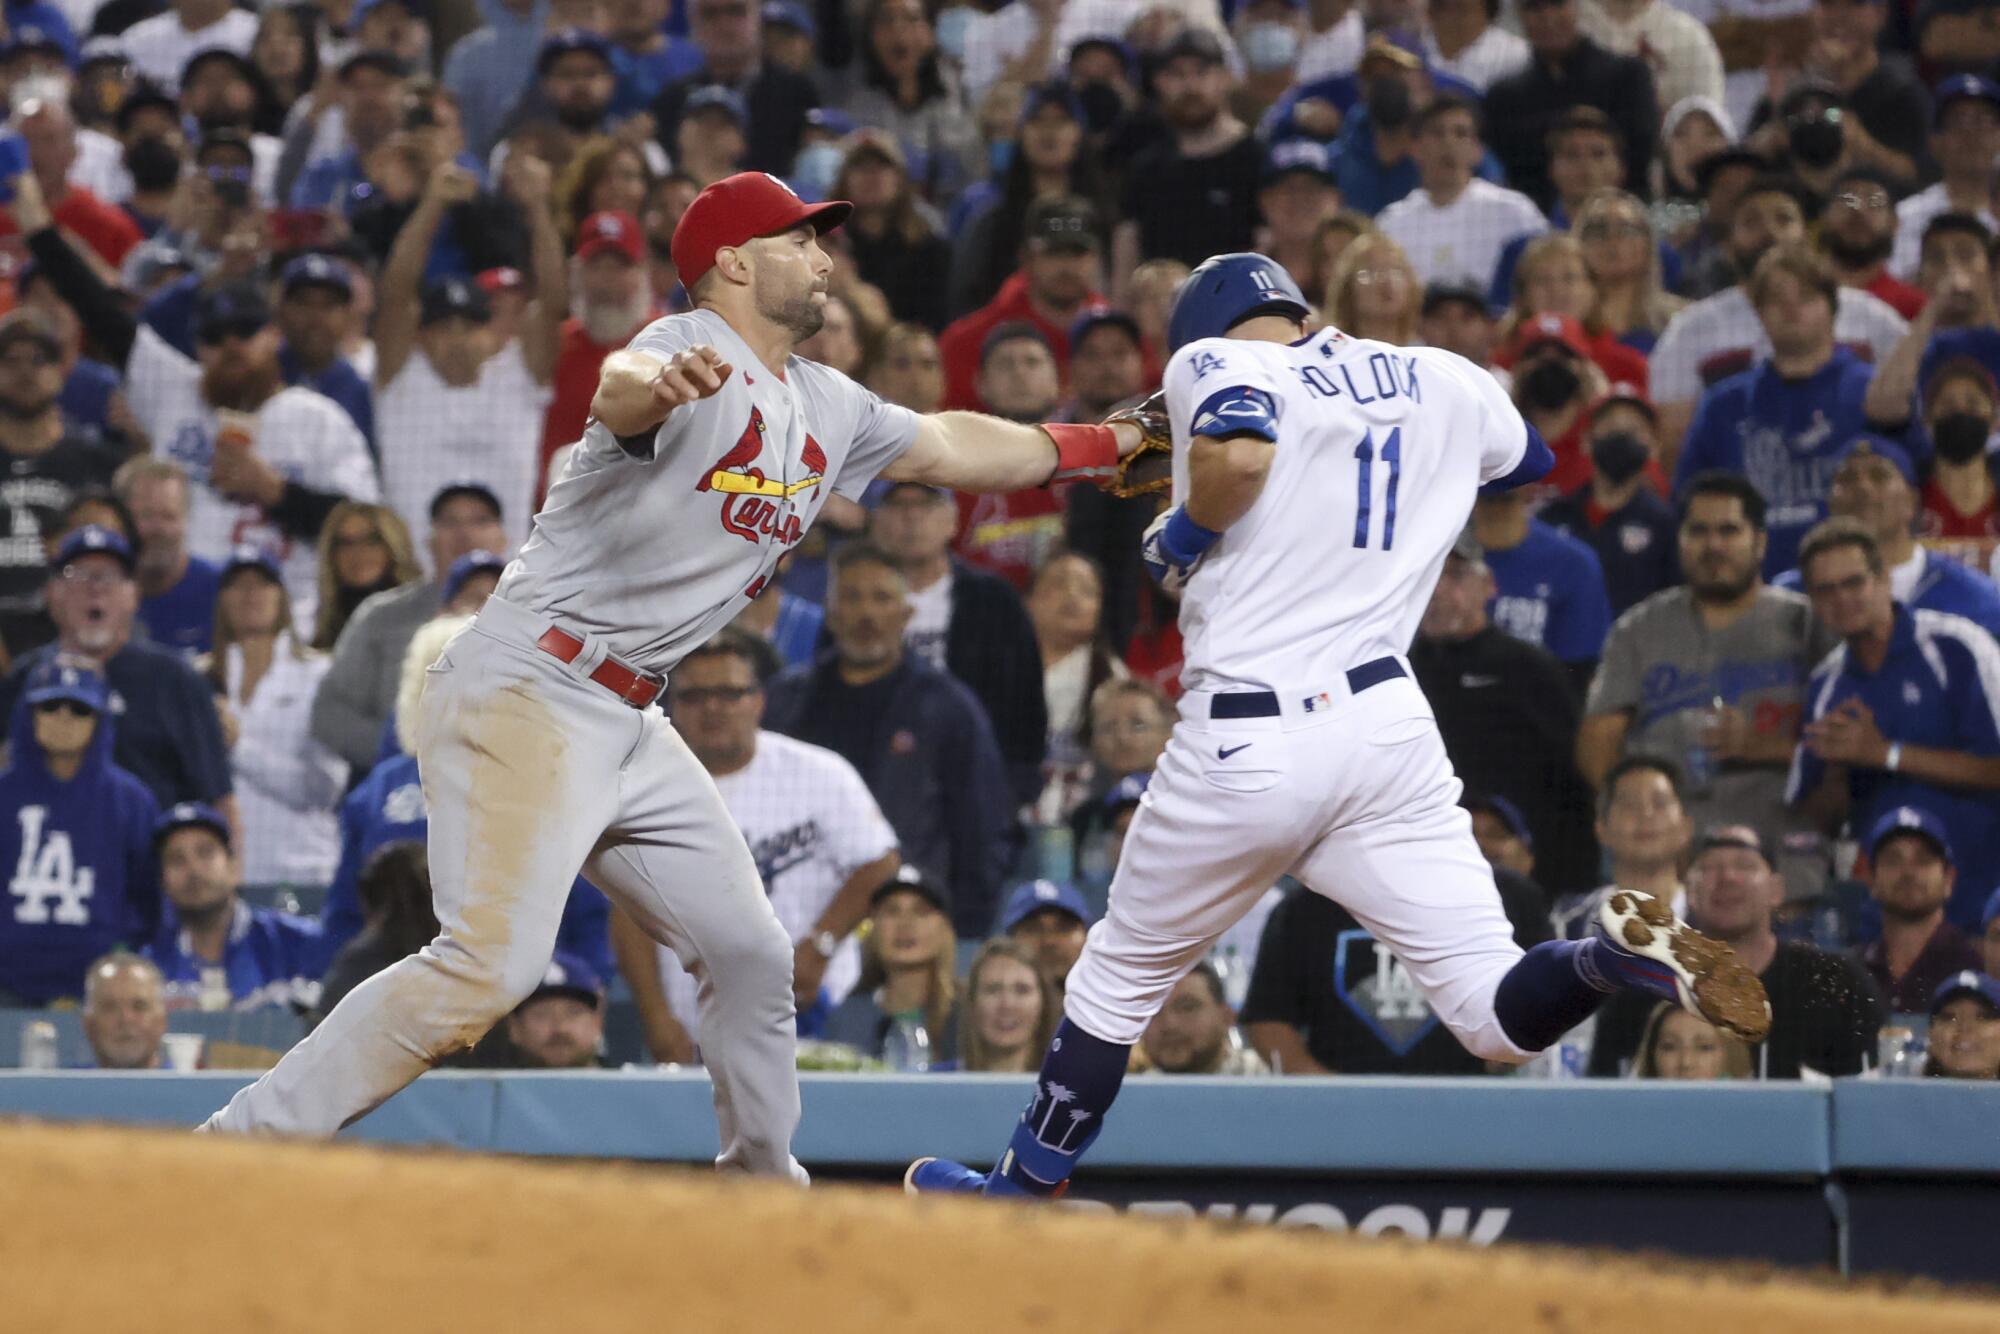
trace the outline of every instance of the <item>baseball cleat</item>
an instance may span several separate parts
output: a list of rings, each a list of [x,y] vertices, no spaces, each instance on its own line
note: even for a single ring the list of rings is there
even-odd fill
[[[986,1186],[987,1176],[954,1161],[933,1157],[925,1157],[914,1161],[906,1171],[904,1179],[904,1192],[910,1195],[933,1194],[980,1194]]]
[[[1761,1041],[1770,1030],[1771,1012],[1763,984],[1728,946],[1704,936],[1677,919],[1668,904],[1650,895],[1620,890],[1612,893],[1598,912],[1595,934],[1604,946],[1599,957],[1613,982],[1665,998],[1723,1029],[1751,1042]]]

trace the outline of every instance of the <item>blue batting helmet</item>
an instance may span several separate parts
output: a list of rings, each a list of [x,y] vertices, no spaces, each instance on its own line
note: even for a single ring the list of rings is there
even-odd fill
[[[1255,315],[1282,313],[1304,318],[1312,309],[1297,284],[1283,266],[1261,253],[1233,253],[1211,257],[1194,270],[1176,294],[1168,325],[1169,354],[1197,339],[1222,336],[1232,326]]]

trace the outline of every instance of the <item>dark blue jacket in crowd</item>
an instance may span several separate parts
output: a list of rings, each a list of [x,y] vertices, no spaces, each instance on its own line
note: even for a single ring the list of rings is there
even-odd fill
[[[123,384],[116,370],[106,364],[80,356],[66,378],[58,397],[58,407],[65,421],[73,430],[102,432],[110,429],[110,408],[113,395]]]
[[[1870,430],[1861,406],[1874,368],[1845,348],[1836,348],[1827,364],[1810,376],[1795,380],[1782,377],[1768,360],[1717,383],[1700,399],[1677,465],[1674,486],[1677,496],[1693,476],[1717,469],[1746,476],[1766,499],[1768,541],[1763,573],[1767,580],[1796,565],[1798,548],[1808,530],[1827,516],[1827,499],[1843,453],[1855,436]]]
[[[1587,664],[1599,659],[1612,621],[1604,574],[1593,548],[1537,519],[1530,519],[1525,540],[1509,550],[1488,549],[1484,556],[1496,582],[1496,596],[1488,611],[1495,625],[1514,637],[1542,647],[1566,664]]]
[[[1682,582],[1678,558],[1678,519],[1673,509],[1647,485],[1641,485],[1630,501],[1595,525],[1590,520],[1590,490],[1587,486],[1544,507],[1537,517],[1558,532],[1589,545],[1599,558],[1613,619],[1648,596]]]
[[[1932,551],[1921,551],[1924,567],[1906,603],[1913,609],[1943,612],[1966,617],[2000,639],[2000,590],[1990,578],[1975,572],[1954,559]],[[1773,582],[1776,586],[1804,592],[1803,579],[1797,568],[1782,573]]]
[[[329,958],[359,932],[364,924],[357,886],[359,873],[376,850],[390,842],[427,839],[428,820],[415,757],[398,754],[376,765],[343,801],[340,813],[342,852],[319,922],[325,933]],[[602,893],[580,876],[573,884],[562,918],[555,948],[580,956],[607,977],[613,968],[608,934],[609,904]]]
[[[191,937],[180,922],[171,903],[166,905],[159,933],[145,952],[162,971],[169,1008],[190,1008],[201,1004],[205,969],[222,968],[233,1009],[244,1010],[281,1005],[303,1013],[317,1005],[321,979],[330,958],[319,922],[271,909],[252,906],[236,901],[229,931],[220,963],[212,963],[193,954]]]
[[[1805,723],[1818,721],[1852,698],[1866,705],[1882,735],[1890,741],[1992,757],[2000,755],[2000,643],[1964,618],[1897,605],[1889,650],[1881,666],[1872,672],[1861,666],[1843,643],[1812,672],[1807,684]],[[1946,787],[1900,772],[1851,766],[1847,769],[1848,821],[1854,830],[1870,830],[1889,810],[1906,805],[1925,809],[1945,823],[1955,855],[1956,879],[1946,911],[1949,920],[1962,929],[1978,933],[1984,904],[2000,882],[2000,792]],[[1826,766],[1802,743],[1796,750],[1787,788],[1787,801],[1800,802],[1816,790],[1826,776]]]
[[[280,344],[279,365],[285,384],[307,387],[333,400],[343,408],[367,441],[372,452],[376,448],[371,387],[345,358],[338,358],[324,371],[316,375],[306,374],[288,344]],[[188,275],[169,284],[145,304],[139,318],[165,341],[192,359],[198,354],[194,335],[196,302],[202,285],[199,275]]]
[[[161,915],[151,838],[158,805],[145,785],[112,761],[114,724],[103,716],[77,773],[64,783],[50,774],[24,700],[17,694],[12,706],[11,764],[0,774],[0,867],[9,877],[0,909],[0,988],[31,1004],[82,996],[85,971],[93,960],[121,945],[136,949],[150,939]]]
[[[977,697],[957,680],[907,656],[887,677],[857,688],[841,681],[833,653],[826,653],[811,666],[786,671],[769,686],[764,727],[833,750],[855,766],[895,832],[905,861],[948,886],[954,928],[960,937],[978,939],[989,935],[998,914],[1001,882],[1014,853],[1016,803],[991,725]]]
[[[191,556],[182,578],[163,593],[142,598],[135,617],[155,643],[192,656],[208,652],[212,646],[216,601],[220,590],[221,570],[215,563]]]
[[[212,804],[233,792],[233,778],[211,687],[180,653],[136,636],[105,665],[104,672],[111,689],[111,711],[115,720],[113,754],[115,762],[145,784],[163,807],[190,800]],[[13,713],[29,675],[58,652],[57,644],[47,644],[24,656],[0,684],[0,715],[9,718],[9,741],[14,736]]]

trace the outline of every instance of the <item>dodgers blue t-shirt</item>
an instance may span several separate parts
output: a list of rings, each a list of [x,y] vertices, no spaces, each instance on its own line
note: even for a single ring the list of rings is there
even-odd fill
[[[1485,557],[1498,589],[1488,611],[1494,624],[1511,636],[1542,647],[1567,664],[1599,659],[1612,619],[1604,575],[1598,557],[1590,547],[1536,519],[1530,519],[1525,540],[1508,550],[1487,549]]]
[[[142,599],[137,612],[137,619],[154,643],[177,650],[190,657],[208,652],[212,646],[216,602],[220,587],[220,567],[197,557],[190,557],[187,568],[178,582],[163,593]]]
[[[1836,348],[1828,362],[1811,376],[1792,380],[1779,375],[1769,360],[1718,382],[1700,400],[1677,465],[1674,485],[1677,496],[1702,471],[1721,470],[1746,476],[1767,502],[1767,549],[1763,574],[1769,579],[1796,565],[1799,546],[1808,530],[1825,518],[1832,480],[1848,442],[1869,429],[1861,406],[1874,368],[1844,348]]]

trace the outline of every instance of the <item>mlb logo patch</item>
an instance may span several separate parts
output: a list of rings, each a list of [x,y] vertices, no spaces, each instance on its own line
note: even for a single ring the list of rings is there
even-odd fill
[[[1304,711],[1308,713],[1314,712],[1319,709],[1330,708],[1332,701],[1328,692],[1321,692],[1315,695],[1306,697],[1302,702]]]

